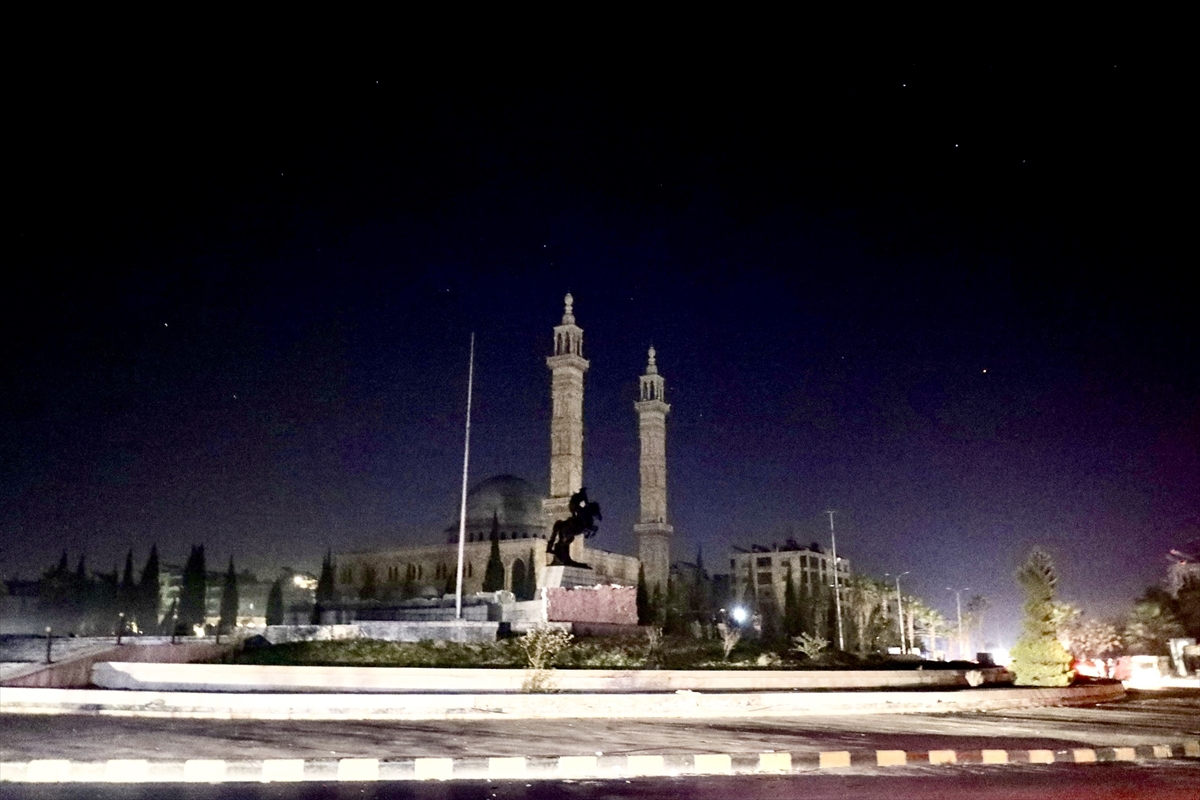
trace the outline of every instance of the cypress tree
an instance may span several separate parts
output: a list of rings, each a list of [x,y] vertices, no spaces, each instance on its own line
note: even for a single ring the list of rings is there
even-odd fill
[[[651,594],[650,607],[650,615],[653,623],[661,627],[665,625],[667,614],[663,596],[661,583],[656,583]]]
[[[159,567],[159,560],[156,545],[152,545],[146,564],[143,569],[138,589],[137,617],[139,629],[146,632],[158,629],[160,604]]]
[[[162,619],[160,625],[160,629],[164,634],[168,633],[177,634],[181,631],[178,625],[178,600],[172,600],[171,604]]]
[[[327,554],[324,558],[315,594],[315,600],[311,620],[312,624],[321,624],[322,610],[331,603],[335,596],[335,570],[331,550],[327,550]]]
[[[237,625],[237,619],[239,607],[239,598],[237,577],[232,557],[231,556],[224,583],[220,609],[220,617],[218,625],[218,630],[224,633],[230,633]]]
[[[492,529],[490,537],[491,541],[491,546],[482,587],[483,592],[491,592],[503,590],[505,578],[504,569],[500,554],[499,543],[498,518],[494,512]]]
[[[1074,675],[1070,668],[1071,658],[1058,639],[1053,617],[1053,601],[1057,578],[1056,571],[1050,556],[1040,548],[1033,550],[1017,573],[1018,582],[1025,593],[1023,632],[1011,652],[1012,664],[1016,685],[1045,686],[1064,686],[1070,683]]]
[[[793,578],[792,563],[788,563],[784,599],[784,616],[783,625],[785,634],[789,639],[800,634],[802,629],[800,613],[800,608],[797,590]]]
[[[363,581],[359,593],[359,600],[373,600],[377,599],[376,573],[374,567],[369,565],[364,568]]]
[[[206,616],[206,591],[207,575],[205,563],[204,546],[200,545],[192,548],[184,568],[176,624],[176,632],[183,635],[190,635],[195,627],[204,625]]]
[[[653,621],[653,610],[651,607],[651,602],[646,580],[644,565],[640,565],[639,570],[636,594],[636,605],[639,625],[650,625]]]
[[[266,625],[282,625],[284,614],[283,602],[282,583],[280,579],[276,579],[272,584],[268,594],[266,610]]]
[[[522,599],[527,600],[532,600],[536,598],[537,594],[537,579],[536,564],[535,560],[536,556],[536,552],[532,547],[529,556],[528,567],[525,578],[525,585]]]
[[[124,613],[127,622],[131,622],[136,618],[137,602],[137,588],[134,576],[132,550],[128,550],[122,578],[117,590],[117,599],[118,611]]]

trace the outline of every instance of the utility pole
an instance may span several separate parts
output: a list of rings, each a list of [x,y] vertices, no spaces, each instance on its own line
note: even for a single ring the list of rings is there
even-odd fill
[[[910,571],[906,571],[894,576],[895,580],[897,597],[898,619],[898,624],[900,635],[901,649],[902,653],[907,653],[909,648],[905,637],[904,620],[902,604],[902,597],[900,589],[900,578],[910,573]],[[887,572],[884,577],[888,577]]]
[[[958,632],[958,651],[959,659],[963,661],[963,627],[961,607],[961,593],[970,590],[970,587],[965,587],[957,588],[947,587],[947,590],[955,593],[956,601],[957,622]]]
[[[469,455],[470,424],[473,382],[474,332],[471,332],[470,347],[466,419],[464,445],[464,453],[459,534],[457,557],[456,598],[455,606],[456,610],[456,620],[462,620],[462,594],[464,571],[465,525],[466,515]]]
[[[839,567],[836,546],[836,538],[834,528],[834,510],[829,510],[825,513],[829,514],[830,522],[833,563],[835,596],[835,606],[836,610],[839,650],[844,650],[844,640],[840,596],[840,588]]]

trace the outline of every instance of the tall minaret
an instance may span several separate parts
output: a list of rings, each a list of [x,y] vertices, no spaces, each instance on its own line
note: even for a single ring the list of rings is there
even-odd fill
[[[582,355],[583,330],[575,324],[572,294],[565,295],[565,306],[562,323],[554,328],[554,354],[546,359],[552,374],[552,402],[550,484],[549,496],[543,503],[546,514],[546,524],[551,527],[555,521],[570,517],[568,505],[570,496],[583,486],[583,401],[584,375],[590,364]],[[582,547],[582,536],[575,541]]]
[[[640,394],[635,406],[638,415],[640,446],[640,507],[639,522],[634,527],[638,542],[638,556],[645,573],[647,588],[652,592],[657,584],[665,596],[670,566],[670,539],[674,528],[667,523],[665,436],[665,419],[671,407],[665,402],[663,377],[658,374],[655,349],[651,347],[648,353],[648,365],[640,380]]]

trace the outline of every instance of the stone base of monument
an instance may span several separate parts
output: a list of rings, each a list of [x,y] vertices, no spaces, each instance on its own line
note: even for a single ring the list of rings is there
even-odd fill
[[[589,587],[608,583],[605,579],[594,570],[577,567],[563,566],[546,566],[543,573],[542,587],[547,588],[566,588]]]
[[[637,628],[636,592],[635,588],[608,585],[567,588],[546,588],[545,593],[547,622],[569,622],[576,626],[600,626],[592,633],[627,633],[629,627]]]

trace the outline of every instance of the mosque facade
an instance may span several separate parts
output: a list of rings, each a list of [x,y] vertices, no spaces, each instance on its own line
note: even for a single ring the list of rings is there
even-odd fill
[[[567,294],[561,323],[553,328],[553,353],[545,359],[551,374],[550,473],[548,492],[540,492],[529,482],[514,475],[496,475],[469,489],[466,506],[463,581],[464,595],[481,591],[493,536],[497,539],[505,575],[505,587],[521,599],[528,599],[532,589],[562,578],[549,570],[546,546],[554,522],[569,517],[568,499],[584,485],[584,379],[590,365],[583,352],[583,330],[575,321],[572,295]],[[657,584],[665,594],[670,565],[670,541],[674,531],[667,517],[665,422],[671,407],[665,402],[665,383],[657,367],[655,350],[650,348],[646,370],[640,379],[638,400],[634,404],[639,426],[640,454],[639,472],[640,506],[635,532],[638,544],[638,557],[588,547],[582,536],[572,542],[571,557],[592,567],[585,581],[597,584],[636,585],[643,567],[650,592]],[[457,518],[445,530],[441,543],[335,554],[337,589],[342,597],[364,597],[384,601],[451,593],[455,591],[460,523]]]

